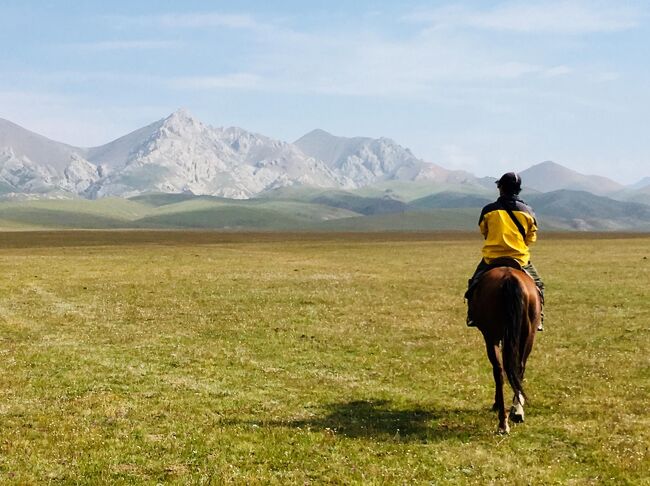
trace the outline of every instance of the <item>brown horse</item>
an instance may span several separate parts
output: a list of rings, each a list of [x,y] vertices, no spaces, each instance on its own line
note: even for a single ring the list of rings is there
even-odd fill
[[[506,414],[503,391],[503,375],[504,371],[514,392],[513,403],[510,412],[510,419],[514,422],[523,422],[525,395],[522,384],[527,360],[532,348],[536,330],[541,318],[541,299],[533,279],[522,270],[517,268],[516,262],[506,262],[507,266],[497,266],[485,272],[480,278],[474,290],[470,303],[470,314],[484,337],[488,356],[492,365],[496,389],[493,410],[498,411],[499,425],[496,432],[506,434],[510,431]]]

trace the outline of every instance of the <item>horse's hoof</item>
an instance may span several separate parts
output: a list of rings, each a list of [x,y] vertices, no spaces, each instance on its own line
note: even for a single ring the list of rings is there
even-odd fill
[[[524,416],[523,409],[520,414],[517,411],[515,407],[512,407],[509,414],[509,419],[512,421],[516,423],[523,423],[524,421]]]
[[[510,427],[506,424],[506,426],[504,427],[499,426],[496,433],[499,435],[508,435],[510,431]]]
[[[510,420],[516,423],[523,423],[524,421],[524,416],[522,415],[511,413],[509,417]]]

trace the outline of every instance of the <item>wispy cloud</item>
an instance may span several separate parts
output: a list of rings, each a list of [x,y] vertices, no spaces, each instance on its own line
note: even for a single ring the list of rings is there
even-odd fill
[[[489,9],[474,9],[467,7],[452,6],[435,9],[419,10],[405,16],[404,20],[430,24],[435,27],[465,27],[489,30],[528,33],[581,34],[622,31],[636,28],[648,13],[634,6],[620,4],[620,2],[609,3],[575,0],[573,1],[551,1],[532,4],[528,2],[506,2]]]
[[[217,12],[206,12],[198,13],[171,13],[150,15],[130,16],[113,16],[109,17],[111,24],[123,28],[131,27],[135,25],[142,26],[165,28],[181,28],[190,29],[224,27],[224,28],[254,30],[262,29],[264,25],[259,23],[254,17],[248,14],[228,14]]]
[[[244,14],[227,14],[211,12],[207,13],[170,14],[151,17],[154,22],[166,27],[195,28],[218,27],[226,27],[236,29],[255,29],[261,26],[252,16]]]
[[[333,95],[391,97],[418,99],[438,98],[440,93],[451,86],[466,85],[484,82],[506,82],[524,78],[550,81],[554,78],[574,73],[572,67],[560,64],[545,64],[541,62],[528,62],[526,54],[492,48],[491,46],[450,37],[440,32],[415,33],[412,37],[404,39],[386,39],[372,34],[346,33],[335,37],[320,35],[303,36],[300,43],[288,45],[290,41],[270,38],[267,50],[251,67],[250,72],[260,75],[265,80],[254,85],[260,89]]]
[[[168,80],[169,87],[178,89],[204,90],[221,89],[255,89],[262,88],[261,77],[255,74],[241,73],[234,73],[230,74],[209,76],[199,76],[177,77]]]
[[[573,68],[563,65],[558,65],[560,66],[555,66],[545,70],[544,75],[549,78],[557,77],[562,76],[568,75],[574,72]]]
[[[66,46],[82,50],[91,51],[105,51],[128,50],[142,50],[165,49],[178,48],[184,44],[178,41],[156,40],[114,40],[112,41],[103,41],[83,43],[66,44]]]

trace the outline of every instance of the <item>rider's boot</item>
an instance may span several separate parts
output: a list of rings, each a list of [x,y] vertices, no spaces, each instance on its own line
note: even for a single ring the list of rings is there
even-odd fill
[[[472,319],[470,315],[469,308],[469,302],[468,305],[468,311],[467,315],[466,322],[467,327],[476,327],[476,324]]]
[[[537,328],[537,332],[543,332],[544,330],[544,294],[542,290],[538,288],[538,290],[540,294],[541,303],[540,318],[540,322]]]
[[[465,294],[464,296],[467,301],[467,310],[466,325],[469,327],[476,327],[475,323],[472,319],[470,313],[470,304],[472,285],[473,280],[469,278],[468,283],[468,289]]]

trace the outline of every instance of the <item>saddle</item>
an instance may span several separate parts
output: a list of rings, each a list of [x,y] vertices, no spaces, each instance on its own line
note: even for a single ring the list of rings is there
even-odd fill
[[[525,271],[522,266],[519,262],[511,258],[507,257],[501,257],[495,259],[489,264],[479,273],[475,275],[473,279],[470,279],[468,283],[468,288],[464,296],[465,299],[470,300],[474,290],[483,275],[487,272],[495,268],[502,267],[507,267],[516,269],[521,271]]]
[[[501,257],[493,260],[488,266],[482,274],[494,268],[501,267],[507,267],[514,268],[520,270],[524,270],[521,264],[517,261],[511,258],[507,257]]]

